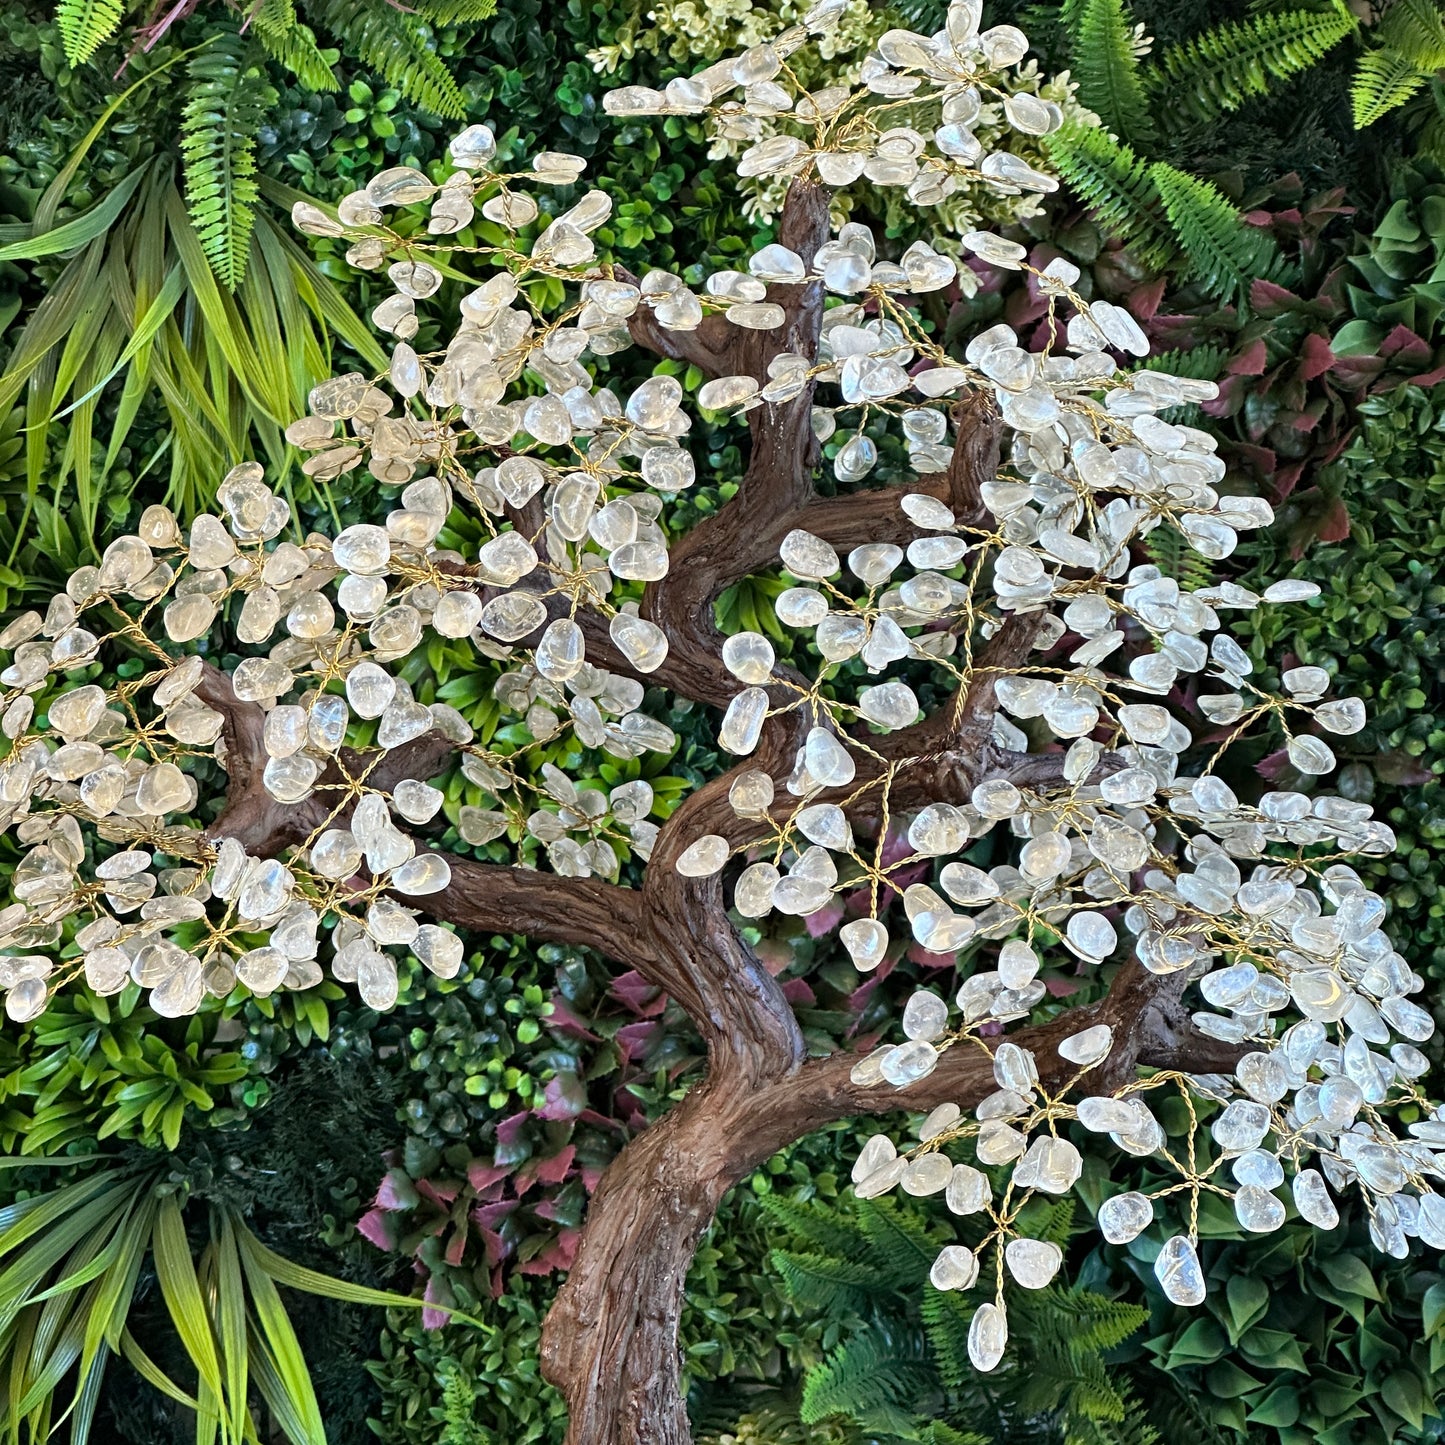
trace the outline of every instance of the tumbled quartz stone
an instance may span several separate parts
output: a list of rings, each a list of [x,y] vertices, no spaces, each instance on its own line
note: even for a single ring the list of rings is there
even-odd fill
[[[817,784],[824,787],[840,787],[851,783],[856,775],[856,765],[852,757],[834,733],[822,727],[814,727],[808,733],[804,748],[804,763],[808,773]]]
[[[450,884],[451,878],[450,868],[445,859],[434,853],[421,853],[396,867],[390,877],[390,885],[398,891],[411,896],[420,896],[440,892]]]
[[[907,1158],[896,1157],[881,1166],[855,1184],[855,1193],[858,1198],[863,1199],[877,1197],[891,1190],[900,1182],[908,1167]]]
[[[1057,1273],[1062,1263],[1062,1251],[1059,1245],[1049,1241],[1027,1238],[1016,1238],[1009,1241],[1005,1249],[1005,1261],[1010,1273],[1021,1286],[1030,1289],[1040,1289],[1046,1287]]]
[[[729,703],[719,730],[719,745],[725,750],[739,756],[746,756],[754,751],[758,745],[769,706],[769,698],[765,689],[755,686],[743,688]]]
[[[930,1074],[938,1063],[938,1054],[930,1042],[919,1039],[892,1047],[883,1058],[880,1066],[882,1078],[896,1087],[903,1088]]]
[[[1127,1244],[1137,1237],[1154,1220],[1153,1202],[1145,1195],[1135,1190],[1109,1198],[1099,1207],[1098,1220],[1101,1232],[1107,1241],[1114,1244]]]
[[[784,539],[780,547],[780,556],[786,570],[796,577],[821,580],[837,573],[841,565],[836,551],[823,540],[802,529],[793,529]]]
[[[853,1182],[858,1183],[880,1168],[892,1162],[898,1154],[893,1139],[884,1134],[875,1134],[868,1139],[853,1166],[851,1175]]]
[[[919,990],[911,996],[904,1010],[902,1024],[905,1035],[910,1039],[930,1041],[942,1034],[947,1027],[948,1007],[944,1000],[930,990]]]
[[[1302,1169],[1295,1177],[1292,1188],[1295,1204],[1302,1218],[1319,1228],[1327,1230],[1335,1229],[1339,1222],[1339,1214],[1322,1176],[1316,1169]]]
[[[748,918],[763,918],[773,909],[775,891],[781,879],[779,869],[764,860],[748,866],[738,878],[734,892],[734,905],[739,913]]]
[[[1018,991],[1028,986],[1037,975],[1040,961],[1034,949],[1024,940],[1009,940],[1000,951],[998,962],[998,975],[1005,988]]]
[[[1106,1057],[1112,1048],[1113,1032],[1109,1025],[1095,1025],[1063,1040],[1058,1047],[1058,1054],[1067,1061],[1086,1067],[1096,1064]]]
[[[919,1196],[931,1195],[945,1189],[951,1176],[952,1162],[944,1155],[937,1152],[928,1152],[920,1155],[911,1162],[901,1181],[902,1188],[907,1193]]]
[[[1003,1304],[987,1302],[979,1306],[970,1325],[968,1340],[968,1355],[975,1368],[986,1373],[996,1368],[1003,1356],[1008,1340],[1007,1319]]]
[[[1271,1192],[1256,1185],[1245,1185],[1237,1190],[1235,1196],[1235,1212],[1241,1227],[1252,1232],[1265,1233],[1273,1232],[1283,1225],[1286,1213],[1284,1204]]]
[[[677,873],[687,877],[707,877],[717,874],[726,863],[730,853],[730,846],[726,838],[715,834],[709,834],[697,839],[679,855],[675,865]]]
[[[656,624],[626,612],[619,612],[610,620],[609,633],[611,639],[638,670],[644,672],[655,671],[666,658],[668,647],[666,635]]]
[[[916,695],[906,683],[894,681],[863,689],[859,693],[858,706],[859,714],[867,721],[887,731],[897,730],[913,723],[918,716],[919,706]]]
[[[1166,1242],[1156,1260],[1154,1268],[1156,1276],[1166,1296],[1171,1302],[1183,1306],[1193,1306],[1203,1303],[1207,1292],[1205,1279],[1194,1244],[1187,1236],[1175,1235]]]
[[[977,1259],[973,1252],[965,1246],[949,1245],[941,1250],[930,1271],[929,1279],[934,1288],[941,1290],[958,1290],[971,1288],[978,1278],[979,1268]]]
[[[839,936],[857,969],[865,972],[877,968],[884,958],[890,938],[886,928],[878,919],[855,919],[842,927]]]
[[[1082,1157],[1073,1144],[1066,1140],[1049,1136],[1035,1139],[1014,1167],[1013,1183],[1021,1189],[1035,1188],[1050,1194],[1063,1194],[1073,1187],[1082,1173]]]
[[[355,666],[347,676],[345,685],[347,700],[359,717],[376,718],[381,716],[396,695],[396,680],[377,664],[369,661],[363,661]]]
[[[416,779],[403,779],[393,787],[393,802],[397,812],[410,823],[423,824],[430,821],[440,809],[446,795],[440,790]]]
[[[743,632],[729,637],[724,641],[722,653],[724,664],[733,675],[746,684],[753,685],[764,683],[771,677],[775,659],[774,648],[767,638],[756,632]]]
[[[956,1214],[965,1215],[977,1212],[985,1208],[991,1200],[991,1186],[988,1177],[983,1171],[966,1164],[956,1164],[953,1169],[945,1193],[945,1202],[949,1210]]]

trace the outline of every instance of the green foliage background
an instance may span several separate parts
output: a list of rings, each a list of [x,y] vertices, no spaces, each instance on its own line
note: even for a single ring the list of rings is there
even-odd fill
[[[4,0],[0,10],[0,430],[0,608],[42,597],[152,499],[196,511],[231,461],[261,455],[309,524],[366,517],[387,490],[353,473],[345,490],[321,495],[301,478],[280,434],[315,378],[367,356],[373,282],[348,270],[333,243],[293,236],[285,214],[296,193],[333,201],[387,164],[437,166],[460,120],[491,122],[506,154],[576,150],[617,205],[598,243],[628,267],[723,265],[768,238],[692,121],[611,123],[600,112],[604,86],[666,79],[690,46],[731,44],[743,13],[633,0],[513,0],[402,11],[375,0],[264,7],[253,31],[221,4],[191,7],[146,50],[132,49],[144,13],[111,0]],[[1433,985],[1445,980],[1445,371],[1445,186],[1434,4],[1397,0],[1388,23],[1364,27],[1328,0],[1240,7],[1222,0],[1072,0],[988,7],[1028,30],[1047,74],[1072,66],[1079,96],[1113,132],[1072,125],[1053,146],[1071,191],[1011,234],[1083,267],[1084,286],[1146,315],[1163,363],[1222,381],[1221,402],[1190,420],[1214,428],[1238,475],[1278,505],[1280,522],[1228,566],[1246,581],[1292,573],[1321,582],[1320,602],[1260,619],[1253,641],[1261,664],[1319,663],[1368,703],[1372,721],[1343,760],[1342,790],[1372,799],[1400,834],[1401,852],[1377,866],[1398,942]],[[390,1288],[469,1310],[483,1328],[297,1295],[288,1300],[332,1445],[521,1445],[562,1440],[563,1409],[538,1372],[539,1329],[597,1176],[622,1143],[699,1077],[699,1044],[676,1008],[584,952],[478,937],[459,979],[405,978],[397,1010],[380,1018],[332,983],[294,997],[213,1001],[192,1021],[157,1020],[130,990],[106,1001],[74,989],[30,1029],[0,1031],[0,1149],[82,1178],[93,1155],[143,1164],[186,1199],[197,1251],[205,1211],[234,1211],[276,1253],[359,1286]],[[1433,1259],[1381,1260],[1355,1216],[1327,1235],[1298,1225],[1245,1244],[1225,1211],[1203,1213],[1211,1298],[1204,1311],[1175,1310],[1154,1288],[1155,1232],[1126,1249],[1100,1245],[1086,1215],[1133,1180],[1091,1158],[1079,1209],[1037,1223],[1068,1247],[1071,1287],[1016,1320],[1016,1353],[986,1385],[958,1368],[956,1299],[920,1286],[917,1240],[941,1228],[938,1210],[857,1204],[845,1185],[860,1134],[842,1125],[779,1155],[728,1199],[692,1270],[682,1345],[699,1436],[712,1442],[1261,1442],[1356,1445],[1441,1439],[1434,1383],[1445,1360],[1445,1284]],[[760,940],[793,986],[808,1037],[820,1050],[877,1031],[925,965],[909,960],[865,999],[832,948],[802,930]],[[97,1403],[97,1438],[148,1445],[194,1438],[192,1416],[116,1361]],[[406,664],[418,697],[447,699],[489,729],[490,663],[436,642]],[[977,295],[935,318],[949,339],[1001,318],[1030,334],[1037,301],[988,272]],[[680,748],[651,781],[672,796],[716,770],[706,716],[676,708]],[[701,437],[705,466],[682,523],[730,495],[742,456],[726,426]],[[187,1367],[146,1264],[137,1291],[133,1331],[177,1379]],[[725,600],[730,626],[771,626],[770,584],[763,578]],[[941,0],[899,0],[891,15],[924,29],[939,23]],[[1241,762],[1242,788],[1280,764],[1267,740]],[[6,1176],[12,1196],[57,1182],[38,1167]],[[448,781],[446,817],[471,800],[460,777]],[[1143,64],[1131,54],[1136,22],[1156,40]],[[1158,561],[1187,561],[1158,536]],[[652,10],[667,34],[646,44]]]

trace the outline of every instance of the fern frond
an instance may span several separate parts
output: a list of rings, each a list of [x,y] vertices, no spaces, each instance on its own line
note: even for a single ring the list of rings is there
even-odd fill
[[[769,1256],[770,1265],[783,1279],[794,1299],[802,1304],[827,1310],[860,1311],[886,1286],[877,1269],[867,1263],[823,1254],[806,1254],[774,1249]]]
[[[112,37],[119,27],[124,11],[124,0],[59,0],[55,15],[68,65],[74,68],[88,61],[101,44]]]
[[[1070,48],[1071,69],[1081,102],[1100,116],[1104,124],[1128,139],[1145,139],[1153,129],[1137,57],[1134,52],[1132,26],[1122,0],[1087,0],[1070,10]]]
[[[1165,50],[1157,66],[1147,73],[1154,94],[1165,107],[1181,106],[1197,119],[1208,120],[1240,107],[1248,98],[1266,93],[1272,80],[1283,80],[1317,63],[1326,53],[1355,30],[1357,21],[1339,0],[1329,10],[1269,12],[1241,21],[1227,23]]]
[[[871,1254],[896,1288],[920,1285],[927,1279],[941,1246],[922,1225],[914,1222],[888,1200],[869,1200],[861,1214],[861,1222],[871,1248]]]
[[[1148,166],[1128,146],[1112,139],[1103,129],[1070,122],[1042,141],[1054,168],[1107,233],[1125,242],[1146,268],[1153,270],[1165,266],[1177,250],[1170,230],[1159,213],[1158,201],[1148,178]]]
[[[1283,261],[1273,241],[1261,231],[1246,226],[1227,198],[1214,185],[1161,162],[1150,165],[1147,175],[1157,190],[1180,247],[1188,258],[1191,272],[1209,293],[1224,299],[1245,292],[1251,280],[1264,277],[1273,279],[1284,275]]]
[[[497,0],[419,0],[415,9],[433,23],[444,25],[463,25],[475,23],[491,18],[495,14]]]
[[[759,1202],[767,1215],[797,1240],[806,1241],[839,1258],[861,1259],[867,1250],[868,1240],[862,1229],[852,1223],[839,1210],[823,1207],[816,1203],[799,1203],[774,1194],[761,1196]]]
[[[256,180],[256,137],[263,117],[276,98],[247,41],[234,33],[220,35],[189,62],[190,93],[183,110],[181,147],[188,213],[206,256],[219,282],[234,291],[244,279],[259,192]]]
[[[1149,532],[1142,545],[1148,561],[1157,566],[1164,575],[1175,579],[1182,590],[1193,592],[1213,585],[1214,579],[1208,561],[1197,553],[1180,531],[1169,523],[1165,522]]]
[[[1383,17],[1375,32],[1375,39],[1383,45],[1404,55],[1422,71],[1427,73],[1445,67],[1445,25],[1433,0],[1395,0]]]
[[[373,0],[307,0],[307,14],[317,27],[346,40],[348,49],[416,105],[443,118],[458,120],[465,118],[466,102],[452,75],[436,54],[434,41],[426,23],[416,15]]]
[[[1202,380],[1215,380],[1222,372],[1229,354],[1225,347],[1214,345],[1205,345],[1186,349],[1177,349],[1152,355],[1139,364],[1141,369],[1158,371],[1182,378]]]
[[[331,63],[318,46],[313,31],[299,22],[292,0],[265,0],[261,7],[253,12],[252,27],[256,36],[269,55],[295,77],[307,90],[330,92],[340,89],[340,82]]]
[[[975,1432],[963,1432],[941,1421],[933,1421],[920,1436],[923,1445],[988,1445],[986,1438]]]
[[[1351,101],[1354,124],[1358,130],[1368,127],[1390,112],[1405,104],[1425,83],[1427,77],[1407,55],[1391,48],[1370,50],[1360,58],[1351,87]]]
[[[935,1385],[920,1336],[909,1331],[893,1336],[877,1325],[860,1330],[805,1374],[799,1418],[811,1425],[833,1415],[870,1413],[884,1407],[916,1409],[919,1399]]]
[[[957,1292],[936,1290],[930,1287],[922,1291],[921,1312],[929,1344],[933,1352],[940,1377],[947,1387],[956,1389],[965,1382],[973,1382],[977,1373],[968,1355],[968,1333],[975,1307]]]
[[[1062,1331],[1060,1338],[1072,1349],[1083,1351],[1101,1351],[1115,1348],[1141,1328],[1148,1320],[1148,1311],[1140,1306],[1085,1290],[1050,1288],[1046,1301],[1048,1318]]]

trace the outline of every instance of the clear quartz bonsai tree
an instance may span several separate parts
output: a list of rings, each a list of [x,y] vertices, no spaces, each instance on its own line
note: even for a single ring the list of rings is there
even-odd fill
[[[1058,119],[1045,102],[992,88],[1027,45],[1010,26],[980,32],[977,0],[955,0],[938,35],[888,32],[853,86],[795,92],[788,56],[837,17],[825,0],[793,31],[663,89],[612,92],[613,114],[702,114],[746,145],[739,166],[792,177],[776,240],[697,290],[664,270],[637,278],[597,259],[591,238],[612,204],[562,153],[502,174],[490,131],[475,125],[454,139],[446,181],[392,168],[328,212],[297,206],[303,230],[348,239],[350,261],[395,283],[374,319],[396,339],[389,377],[337,376],[288,433],[322,483],[362,466],[401,491],[393,511],[333,536],[301,535],[254,463],[237,467],[187,533],[159,506],[50,602],[3,630],[1,804],[23,854],[0,923],[7,1014],[23,1024],[73,978],[106,995],[135,982],[162,1016],[187,1015],[208,995],[313,987],[327,969],[379,1010],[394,1002],[402,953],[447,977],[462,966],[461,928],[591,946],[668,991],[708,1045],[707,1079],[620,1153],[594,1194],[578,1255],[546,1325],[544,1371],[567,1396],[576,1445],[686,1442],[675,1336],[688,1260],[726,1190],[784,1145],[845,1116],[919,1111],[916,1143],[872,1137],[853,1172],[861,1196],[899,1188],[987,1218],[983,1248],[945,1247],[932,1274],[938,1289],[981,1290],[969,1347],[981,1371],[1002,1358],[1010,1290],[1042,1287],[1062,1264],[1058,1247],[1019,1232],[1026,1201],[1069,1191],[1080,1175],[1079,1128],[1172,1172],[1168,1186],[1108,1198],[1097,1224],[1109,1241],[1132,1240],[1161,1208],[1174,1227],[1156,1269],[1171,1300],[1198,1304],[1206,1290],[1194,1242],[1201,1194],[1228,1196],[1247,1231],[1278,1229],[1288,1210],[1330,1228],[1338,1191],[1359,1190],[1382,1251],[1445,1245],[1441,1115],[1419,1090],[1432,1017],[1408,997],[1423,986],[1382,930],[1386,908],[1347,862],[1393,846],[1366,806],[1313,790],[1239,798],[1214,769],[1251,724],[1278,721],[1297,773],[1323,778],[1336,763],[1325,737],[1363,726],[1357,699],[1328,700],[1325,672],[1297,666],[1269,693],[1225,625],[1229,612],[1307,599],[1314,589],[1284,580],[1260,597],[1229,581],[1192,591],[1140,560],[1139,540],[1163,524],[1216,560],[1270,508],[1229,490],[1209,435],[1159,416],[1213,388],[1136,365],[1146,340],[1128,313],[1078,296],[1065,262],[1032,273],[1054,317],[1054,347],[1035,355],[996,325],[952,355],[919,316],[919,300],[954,283],[957,262],[922,241],[888,259],[861,224],[830,234],[829,193],[860,178],[902,190],[922,215],[964,180],[1048,191],[1053,181],[973,138],[980,115],[1043,132]],[[838,935],[858,971],[873,970],[911,941],[960,960],[957,999],[916,992],[884,1048],[810,1058],[794,1013],[738,921],[815,914],[843,890],[871,901]],[[717,743],[738,762],[657,822],[646,781],[603,789],[482,745],[457,711],[416,701],[399,665],[434,633],[500,659],[496,701],[540,745],[566,732],[584,760],[666,754],[675,737],[647,708],[668,693],[718,711]],[[687,533],[668,536],[669,502],[695,481],[683,385],[664,373],[616,395],[605,359],[632,345],[699,370],[698,407],[746,416],[751,454],[737,494]],[[776,603],[807,668],[781,662],[761,634],[719,635],[713,603],[734,582],[779,567],[793,582]],[[456,820],[467,843],[505,845],[514,862],[481,862],[434,848],[443,775],[456,768],[491,801]],[[445,348],[417,354],[417,305],[474,266]],[[1050,953],[1108,980],[1091,1004],[1060,1009],[1037,974]],[[897,424],[914,476],[903,485],[870,485],[880,432]],[[1150,1105],[1161,1090],[1189,1104],[1188,1149],[1171,1147]],[[972,233],[961,244],[994,265],[1029,270],[1021,245]],[[468,556],[437,541],[455,508],[489,537]],[[493,247],[450,242],[476,209],[511,239]],[[985,871],[960,856],[991,832],[1008,861]],[[76,676],[97,658],[132,662],[108,688]],[[229,781],[218,811],[197,801],[218,762]],[[576,196],[540,224],[536,187]],[[425,205],[426,229],[388,217]]]

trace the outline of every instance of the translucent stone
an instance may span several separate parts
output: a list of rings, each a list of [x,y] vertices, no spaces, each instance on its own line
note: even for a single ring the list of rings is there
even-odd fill
[[[1019,865],[1021,873],[1029,880],[1049,880],[1062,874],[1069,866],[1072,855],[1071,843],[1067,835],[1057,832],[1048,832],[1030,839],[1021,851]]]
[[[941,1290],[959,1290],[971,1288],[979,1276],[979,1264],[973,1252],[966,1247],[958,1245],[948,1245],[941,1250],[930,1270],[929,1281],[935,1288]]]
[[[528,540],[518,532],[508,531],[490,540],[479,549],[477,556],[478,572],[485,580],[499,586],[510,587],[536,569],[538,560],[536,551]]]
[[[837,552],[823,540],[802,529],[793,529],[784,539],[779,550],[782,562],[787,571],[796,577],[821,580],[837,573],[841,567]]]
[[[158,763],[149,768],[141,779],[136,795],[136,806],[142,813],[163,817],[170,813],[190,806],[193,797],[191,784],[174,764]]]
[[[709,877],[720,871],[730,855],[730,847],[726,839],[720,835],[710,834],[696,839],[678,858],[675,866],[678,873],[687,877]]]
[[[1000,951],[998,962],[998,975],[1005,988],[1012,990],[1020,990],[1027,987],[1037,975],[1040,960],[1034,949],[1024,940],[1009,940]],[[1064,1046],[1060,1045],[1060,1053],[1064,1053]]]
[[[904,1010],[902,1021],[903,1031],[908,1038],[916,1040],[933,1040],[943,1033],[947,1027],[948,1007],[944,1000],[930,990],[919,990],[911,996]]]
[[[1285,1206],[1275,1195],[1264,1189],[1253,1185],[1246,1185],[1236,1191],[1234,1202],[1236,1216],[1242,1228],[1252,1232],[1265,1233],[1273,1232],[1283,1225],[1286,1215]]]
[[[197,639],[207,631],[215,620],[217,609],[216,603],[207,595],[193,594],[175,600],[167,605],[163,614],[163,623],[167,637],[174,642],[183,643]]]
[[[979,784],[972,790],[970,800],[974,808],[986,818],[1001,819],[1014,816],[1022,807],[1022,796],[1017,788],[1005,779],[992,779]]]
[[[1101,1232],[1107,1241],[1114,1244],[1128,1244],[1138,1237],[1154,1219],[1154,1208],[1151,1200],[1144,1194],[1131,1191],[1111,1198],[1103,1202],[1098,1213],[1098,1221]]]
[[[829,613],[827,598],[813,588],[788,588],[776,598],[775,611],[780,621],[791,627],[816,627]]]
[[[341,745],[344,740],[349,718],[349,711],[345,698],[333,695],[323,695],[312,703],[308,713],[307,736],[309,744],[314,748],[327,753],[334,753]]]
[[[256,995],[265,996],[276,990],[283,982],[290,967],[290,959],[276,947],[265,946],[246,951],[236,960],[235,969],[237,979]]]
[[[976,1310],[970,1325],[968,1339],[968,1355],[975,1368],[986,1374],[996,1368],[1003,1357],[1008,1341],[1007,1316],[1002,1304],[986,1302]]]
[[[887,731],[893,731],[912,724],[918,717],[919,705],[916,695],[907,684],[896,681],[862,689],[859,694],[858,709],[861,716],[867,721]]]
[[[277,659],[245,658],[236,668],[231,680],[236,696],[244,701],[269,701],[280,696],[289,690],[293,680],[291,670]]]
[[[371,948],[365,948],[356,962],[356,983],[361,997],[368,1007],[378,1011],[386,1011],[395,1005],[398,991],[398,983],[395,965],[389,956]]]
[[[444,636],[455,638],[466,637],[479,624],[483,604],[474,592],[451,591],[444,594],[433,611],[432,624],[436,631]]]
[[[192,525],[188,546],[189,559],[193,567],[199,571],[206,571],[226,567],[237,555],[235,541],[219,519],[213,516],[203,515],[196,518]]]
[[[739,756],[746,756],[752,753],[758,745],[769,705],[769,698],[766,690],[760,687],[747,687],[734,696],[726,709],[718,735],[719,745],[725,750]]]
[[[337,881],[351,878],[361,867],[363,856],[362,848],[350,831],[332,828],[323,832],[311,848],[311,868],[323,877]]]
[[[853,847],[853,837],[845,812],[835,804],[819,804],[802,809],[794,816],[794,823],[805,838],[813,843],[838,852],[847,852]]]
[[[739,875],[734,891],[734,905],[739,913],[748,918],[763,918],[773,909],[774,894],[781,877],[778,869],[770,863],[762,861],[752,864]]]
[[[867,1140],[852,1168],[851,1177],[855,1185],[879,1169],[891,1163],[897,1156],[896,1146],[891,1138],[883,1134],[875,1134]]]
[[[761,634],[754,632],[744,632],[728,637],[724,642],[722,652],[724,664],[735,677],[747,684],[754,685],[764,683],[771,677],[776,657],[772,644]]]
[[[434,853],[421,853],[392,870],[389,882],[396,890],[410,896],[421,896],[440,892],[448,886],[451,880],[451,870],[445,859]]]
[[[884,958],[889,941],[889,937],[886,927],[876,919],[855,919],[842,927],[839,937],[858,971],[866,972],[877,968]]]
[[[774,801],[775,785],[770,775],[759,769],[747,769],[737,775],[729,786],[729,804],[739,817],[756,818],[765,816]]]
[[[261,921],[271,918],[280,912],[289,898],[292,878],[288,870],[276,860],[258,860],[247,870],[236,904],[238,913],[245,919]]]
[[[455,934],[436,925],[424,924],[419,927],[411,945],[412,951],[429,971],[441,978],[453,978],[459,971],[463,961],[464,950],[462,940]]]
[[[302,801],[310,792],[321,769],[315,759],[302,755],[269,759],[263,771],[263,783],[268,793],[279,802],[294,803]]]
[[[920,1038],[891,1048],[881,1061],[881,1071],[883,1079],[896,1087],[903,1088],[930,1074],[938,1063],[938,1053],[930,1043]]]
[[[945,1189],[951,1176],[952,1164],[946,1156],[937,1152],[928,1152],[920,1155],[911,1162],[901,1181],[904,1192],[917,1196],[931,1195]]]
[[[1117,945],[1117,935],[1112,925],[1103,914],[1090,911],[1074,913],[1069,919],[1065,936],[1068,946],[1081,957],[1090,961],[1100,961],[1112,953]]]
[[[668,645],[665,633],[656,624],[626,612],[619,612],[610,620],[609,631],[610,638],[638,671],[650,672],[661,666],[667,655]]]
[[[1334,752],[1322,739],[1309,735],[1297,735],[1289,740],[1287,751],[1290,761],[1301,773],[1318,776],[1327,774],[1334,770],[1337,761]]]
[[[1052,1280],[1062,1265],[1062,1249],[1053,1242],[1027,1238],[1016,1238],[1009,1241],[1005,1249],[1005,1261],[1011,1275],[1021,1286],[1031,1289],[1045,1288]]]
[[[1013,1184],[1022,1189],[1034,1188],[1050,1194],[1063,1194],[1073,1187],[1082,1173],[1082,1157],[1073,1144],[1066,1140],[1046,1135],[1035,1140],[1014,1167]]]
[[[1106,1057],[1112,1048],[1114,1030],[1108,1025],[1095,1025],[1063,1040],[1058,1047],[1058,1054],[1066,1060],[1084,1067],[1091,1067]]]
[[[1079,1122],[1091,1131],[1101,1133],[1127,1133],[1136,1126],[1137,1118],[1133,1109],[1128,1101],[1105,1096],[1087,1096],[1079,1099],[1076,1108]]]
[[[393,787],[393,802],[397,812],[408,821],[418,824],[428,823],[438,813],[444,801],[445,795],[441,790],[415,779],[403,779]]]
[[[988,1176],[980,1170],[964,1163],[953,1167],[945,1194],[945,1202],[950,1211],[959,1215],[967,1215],[984,1209],[991,1200],[991,1186]]]
[[[863,1199],[877,1197],[887,1192],[900,1182],[908,1166],[908,1162],[905,1158],[897,1157],[875,1170],[855,1185],[855,1193],[858,1198]]]
[[[1175,1235],[1166,1242],[1155,1262],[1155,1274],[1166,1296],[1171,1302],[1183,1306],[1193,1306],[1203,1303],[1207,1293],[1205,1279],[1194,1244],[1187,1236]]]
[[[379,721],[376,738],[378,746],[388,751],[413,741],[431,731],[433,723],[431,713],[427,708],[408,699],[397,697],[384,709]]]
[[[822,727],[814,727],[808,733],[804,748],[804,764],[811,778],[822,787],[842,787],[852,782],[856,775],[856,766],[852,757],[834,733]]]
[[[623,580],[656,581],[667,575],[668,567],[667,549],[662,543],[654,541],[640,541],[625,544],[610,553],[608,559],[608,567],[616,577]]]

